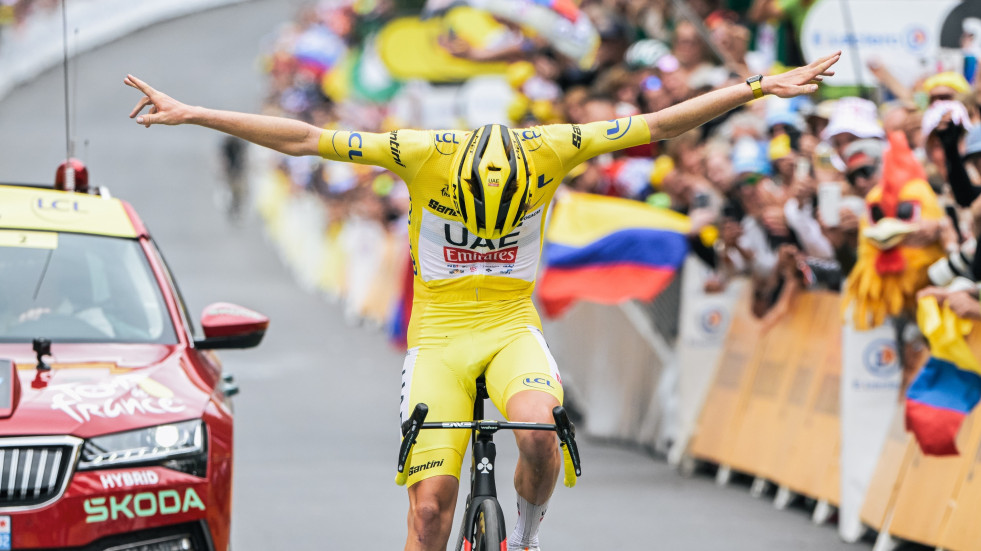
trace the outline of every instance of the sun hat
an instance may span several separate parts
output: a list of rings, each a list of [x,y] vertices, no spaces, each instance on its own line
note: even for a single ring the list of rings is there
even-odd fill
[[[859,138],[885,138],[885,133],[878,119],[875,103],[869,100],[857,97],[845,97],[838,100],[835,104],[827,126],[822,133],[821,138],[828,141],[834,136],[840,134],[851,134]]]
[[[944,86],[952,89],[957,93],[962,94],[970,91],[971,87],[967,80],[958,72],[950,71],[934,75],[926,79],[923,84],[923,90],[929,94],[935,87]]]

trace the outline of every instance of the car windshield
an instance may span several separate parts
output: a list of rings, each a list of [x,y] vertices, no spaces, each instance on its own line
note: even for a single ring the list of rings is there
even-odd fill
[[[137,240],[77,234],[0,229],[0,342],[29,342],[36,338],[46,338],[54,342],[177,343],[176,334],[161,293],[142,248]]]

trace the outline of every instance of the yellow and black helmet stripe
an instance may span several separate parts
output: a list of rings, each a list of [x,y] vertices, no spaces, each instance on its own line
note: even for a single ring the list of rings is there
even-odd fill
[[[466,227],[475,234],[487,238],[495,238],[507,234],[517,226],[526,210],[530,194],[530,174],[527,158],[518,138],[507,127],[497,124],[489,124],[473,132],[464,148],[453,175],[454,201]]]

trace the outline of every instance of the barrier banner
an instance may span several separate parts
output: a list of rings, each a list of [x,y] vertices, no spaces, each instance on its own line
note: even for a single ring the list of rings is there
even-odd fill
[[[704,291],[706,281],[713,273],[705,264],[691,255],[686,261],[682,274],[682,296],[677,345],[677,359],[680,366],[679,379],[679,431],[669,454],[669,461],[673,466],[679,463],[689,443],[710,386],[733,318],[735,307],[749,283],[743,279],[736,279],[729,282],[725,290],[720,293],[708,293]]]
[[[981,511],[981,421],[976,410],[968,420],[972,425],[973,440],[970,444],[959,439],[958,444],[963,462],[960,485],[954,498],[950,503],[937,547],[950,551],[981,551],[981,522],[978,522],[978,511]],[[962,428],[961,437],[966,432]]]
[[[959,500],[964,499],[971,503],[972,493],[980,490],[970,487],[973,467],[977,459],[973,453],[981,443],[981,419],[977,410],[965,419],[957,436],[957,447],[965,452],[960,456],[925,456],[905,426],[905,413],[901,406],[897,411],[884,446],[862,510],[862,520],[871,527],[895,537],[928,545],[954,549],[943,541],[946,533],[955,538],[954,545],[967,526],[962,526],[960,531],[952,532],[948,528],[962,512]],[[981,331],[975,330],[965,339],[972,350],[981,350]],[[976,514],[969,519],[972,525],[976,524]]]
[[[861,511],[860,518],[866,525],[880,532],[887,528],[889,521],[888,517],[893,507],[898,491],[898,484],[911,459],[914,445],[905,429],[903,409],[900,405],[893,417],[866,494]]]
[[[691,456],[721,464],[729,464],[734,428],[739,426],[740,418],[745,406],[745,397],[755,374],[763,325],[749,313],[753,290],[748,284],[733,309],[733,317],[720,359],[694,434],[691,440]]]
[[[899,486],[888,529],[890,534],[899,538],[932,546],[939,545],[943,527],[950,514],[949,508],[974,460],[973,456],[926,456],[915,443],[911,442],[910,449],[911,460]],[[981,425],[976,412],[964,421],[958,438],[961,449],[974,450],[979,442]],[[975,524],[977,519],[975,510]]]
[[[773,467],[779,445],[780,413],[794,379],[794,368],[806,342],[814,337],[811,333],[814,319],[812,312],[814,304],[813,297],[805,293],[797,293],[790,299],[788,311],[772,323],[759,343],[756,365],[745,399],[745,406],[734,432],[731,454],[728,463],[734,470],[769,479],[773,479],[774,471]]]
[[[841,324],[840,311],[841,297],[836,293],[822,291],[801,294],[795,308],[796,314],[811,318],[812,322],[808,334],[796,337],[801,348],[791,366],[793,372],[777,415],[777,423],[773,437],[778,443],[769,465],[764,468],[774,482],[797,493],[834,504],[839,504],[839,469],[840,435],[839,402],[841,366]]]
[[[862,505],[900,398],[902,372],[894,327],[889,323],[862,332],[852,326],[852,315],[845,316],[842,338],[841,419],[841,496],[839,512],[839,534],[845,541],[854,542],[862,537],[864,530],[860,516]]]

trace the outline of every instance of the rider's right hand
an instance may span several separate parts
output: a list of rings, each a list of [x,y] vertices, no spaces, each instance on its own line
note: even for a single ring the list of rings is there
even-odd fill
[[[124,84],[137,89],[145,94],[136,105],[130,114],[129,118],[136,118],[136,122],[148,128],[153,124],[176,125],[186,122],[190,114],[190,107],[153,88],[133,75],[128,75],[124,80]],[[143,109],[150,105],[148,113],[140,114]]]

